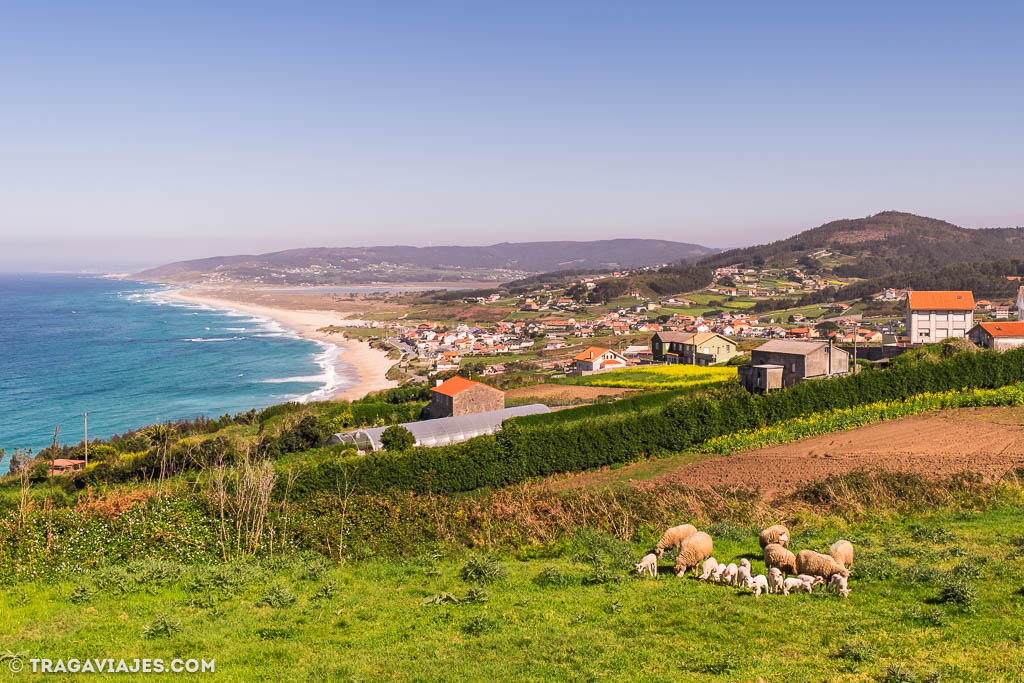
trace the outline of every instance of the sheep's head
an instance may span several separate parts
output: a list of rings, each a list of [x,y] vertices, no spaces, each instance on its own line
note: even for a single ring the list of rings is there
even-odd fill
[[[664,549],[659,547],[658,547],[654,549],[653,553],[660,559],[664,553]]]
[[[779,534],[778,543],[784,547],[788,547],[788,545],[790,538],[788,532],[784,531]]]
[[[687,567],[684,565],[677,565],[674,569],[676,576],[680,578],[684,577]]]
[[[844,599],[848,597],[850,593],[850,589],[848,588],[841,588],[839,592],[840,594]]]
[[[848,579],[850,575],[850,570],[843,567],[839,568],[841,569],[836,570],[836,574],[842,576],[844,580]]]

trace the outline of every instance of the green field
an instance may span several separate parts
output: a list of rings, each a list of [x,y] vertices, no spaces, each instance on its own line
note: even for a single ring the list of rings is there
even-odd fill
[[[849,600],[825,594],[753,597],[749,591],[674,577],[667,557],[656,579],[635,577],[630,566],[653,544],[654,534],[634,544],[594,531],[582,531],[562,543],[472,563],[466,551],[433,547],[396,548],[386,556],[341,567],[313,557],[190,567],[153,559],[91,572],[71,571],[65,581],[26,583],[6,588],[1,598],[0,651],[25,657],[72,658],[198,657],[216,660],[216,676],[193,676],[209,680],[651,680],[764,680],[1006,681],[1024,678],[1024,600],[1020,559],[1024,554],[1024,516],[1019,506],[1000,505],[981,512],[954,510],[909,521],[871,517],[855,523],[807,513],[793,529],[793,547],[824,548],[840,536],[857,546]],[[763,572],[754,527],[723,523],[707,527],[715,539],[715,558],[727,562],[750,556],[756,573]],[[42,678],[24,672],[16,680]]]
[[[578,377],[567,378],[558,382],[580,385],[631,388],[682,389],[700,386],[709,386],[725,383],[737,377],[736,367],[705,367],[681,364],[631,368]]]

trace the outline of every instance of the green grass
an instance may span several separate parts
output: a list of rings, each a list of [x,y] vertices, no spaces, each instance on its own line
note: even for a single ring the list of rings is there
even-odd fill
[[[29,583],[6,588],[0,598],[0,650],[35,657],[215,657],[217,680],[594,680],[755,680],[904,680],[885,676],[903,668],[926,680],[1020,680],[1024,673],[1024,574],[1019,566],[1024,543],[1024,517],[1020,508],[1000,508],[981,513],[948,513],[910,521],[869,521],[851,525],[811,516],[793,528],[793,547],[822,549],[839,537],[851,539],[858,550],[848,601],[825,595],[762,596],[671,575],[671,558],[663,558],[658,579],[638,579],[629,570],[654,539],[631,544],[588,531],[553,547],[499,559],[505,574],[478,586],[461,578],[471,573],[489,579],[486,562],[465,573],[465,551],[431,555],[426,548],[397,548],[393,556],[339,568],[308,558],[191,568],[151,561],[75,576],[57,584]],[[727,562],[750,556],[756,573],[763,572],[754,529],[723,524],[710,526],[717,559]],[[959,565],[978,596],[970,610],[940,600],[948,573]],[[41,678],[23,672],[17,680]]]

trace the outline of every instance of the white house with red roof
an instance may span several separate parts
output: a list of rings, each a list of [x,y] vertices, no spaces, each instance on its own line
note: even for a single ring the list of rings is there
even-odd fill
[[[614,369],[620,369],[626,367],[629,363],[623,355],[613,350],[602,347],[593,346],[574,356],[574,369],[578,372],[599,372]]]

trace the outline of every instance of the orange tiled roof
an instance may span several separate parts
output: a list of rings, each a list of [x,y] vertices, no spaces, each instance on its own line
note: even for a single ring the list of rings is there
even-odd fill
[[[432,388],[432,391],[445,395],[454,397],[456,395],[474,386],[488,386],[475,381],[459,376],[454,376],[444,382],[440,385]]]
[[[1020,336],[1024,336],[1024,321],[1013,321],[1009,322],[984,322],[979,325],[987,332],[994,337]]]
[[[596,359],[610,350],[606,348],[593,346],[578,354],[574,358],[574,360],[581,361],[587,361]]]
[[[969,291],[911,291],[909,297],[909,306],[911,310],[973,310],[975,306],[973,292]]]

